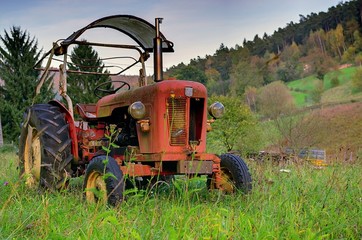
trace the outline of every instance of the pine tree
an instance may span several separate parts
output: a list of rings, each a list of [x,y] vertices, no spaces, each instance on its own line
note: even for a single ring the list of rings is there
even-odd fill
[[[20,27],[13,26],[8,33],[5,29],[4,35],[0,37],[3,46],[0,46],[0,78],[4,81],[4,85],[0,85],[0,109],[3,126],[3,135],[5,141],[12,141],[16,140],[20,133],[20,126],[25,108],[31,105],[32,103],[39,74],[39,71],[33,68],[38,60],[40,55],[35,38],[31,38],[28,32],[22,31]]]
[[[94,93],[95,87],[101,83],[106,82],[111,80],[108,75],[81,74],[69,73],[67,78],[68,88],[68,94],[72,99],[74,103],[94,103],[99,99]],[[90,72],[107,73],[104,69],[104,65],[98,56],[98,54],[91,46],[87,45],[77,45],[73,50],[70,57],[72,62],[68,64],[68,70]],[[102,89],[107,89],[110,85],[102,87]]]

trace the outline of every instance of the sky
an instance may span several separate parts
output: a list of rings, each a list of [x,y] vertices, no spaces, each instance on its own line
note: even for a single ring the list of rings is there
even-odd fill
[[[3,36],[4,30],[9,31],[12,26],[19,26],[38,40],[38,46],[47,52],[54,41],[67,37],[75,31],[100,18],[111,15],[125,14],[137,16],[146,20],[153,24],[156,17],[160,17],[164,19],[160,28],[165,37],[174,43],[175,53],[164,53],[164,69],[183,62],[187,64],[191,59],[213,54],[220,47],[221,43],[230,48],[236,45],[242,45],[243,39],[252,40],[257,33],[261,38],[265,32],[270,35],[279,28],[284,28],[288,22],[299,22],[299,15],[308,15],[312,13],[326,12],[329,7],[335,6],[342,0],[305,0],[299,1],[289,0],[162,0],[24,0],[2,0],[0,4],[0,35]],[[109,34],[110,38],[115,36]]]

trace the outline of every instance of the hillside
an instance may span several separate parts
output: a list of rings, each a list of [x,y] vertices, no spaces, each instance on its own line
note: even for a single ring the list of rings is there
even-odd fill
[[[361,155],[362,151],[362,92],[357,92],[353,91],[352,83],[351,79],[356,71],[357,67],[350,67],[328,72],[324,77],[323,83],[314,75],[289,82],[287,85],[291,92],[297,106],[302,110],[311,111],[311,115],[318,124],[319,127],[314,129],[311,133],[313,139],[319,139],[315,147],[326,150],[327,154],[328,160],[332,161],[336,159],[344,160],[355,159],[357,155]],[[312,101],[312,93],[316,90],[318,84],[322,83],[320,103],[316,103]]]
[[[286,83],[307,76],[313,75],[322,80],[331,69],[337,69],[341,65],[352,65],[359,66],[362,62],[362,45],[361,0],[353,0],[342,2],[329,8],[328,12],[312,13],[306,16],[300,15],[300,21],[287,23],[286,27],[275,30],[273,34],[260,36],[256,35],[252,41],[245,40],[234,47],[228,47],[221,43],[219,48],[213,53],[204,57],[199,56],[190,60],[190,64],[181,63],[168,69],[164,74],[168,77],[198,81],[205,84],[210,95],[233,95],[242,96],[248,87],[260,88],[274,81],[280,80]],[[303,92],[297,91],[293,95],[298,98],[298,102],[301,106],[305,100],[307,96]],[[331,81],[326,81],[325,90],[329,89]]]
[[[357,67],[347,67],[349,68],[338,69],[340,70],[331,71],[325,75],[322,88],[320,103],[324,105],[336,104],[343,103],[362,101],[362,92],[354,92],[353,89],[351,80],[353,75],[356,71]],[[288,88],[291,90],[291,93],[295,100],[295,102],[298,107],[302,107],[311,106],[315,104],[312,99],[312,94],[318,86],[318,82],[320,82],[315,75],[313,75],[303,78],[287,83]]]
[[[320,109],[314,110],[314,113],[318,115],[316,121],[320,121],[323,127],[316,130],[313,134],[316,136],[323,136],[321,142],[317,144],[317,147],[326,149],[330,161],[337,159],[342,160],[348,160],[354,158],[358,155],[360,159],[362,155],[362,102],[357,102],[355,103],[350,103],[327,107]]]

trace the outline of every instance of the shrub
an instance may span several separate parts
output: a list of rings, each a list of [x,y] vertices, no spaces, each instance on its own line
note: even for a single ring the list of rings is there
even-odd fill
[[[362,67],[358,67],[356,70],[356,71],[352,77],[352,80],[353,92],[361,92],[362,90]]]
[[[331,86],[332,88],[335,87],[339,86],[339,81],[338,76],[333,76],[331,79]]]
[[[235,149],[235,147],[242,146],[238,143],[248,141],[246,137],[248,132],[253,132],[257,123],[257,120],[252,113],[248,106],[245,105],[240,99],[236,97],[224,96],[214,96],[209,99],[210,103],[217,101],[221,102],[225,107],[225,112],[224,116],[220,119],[216,120],[212,125],[212,131],[208,135],[208,148],[214,152],[222,152],[236,150],[244,150],[242,149]]]

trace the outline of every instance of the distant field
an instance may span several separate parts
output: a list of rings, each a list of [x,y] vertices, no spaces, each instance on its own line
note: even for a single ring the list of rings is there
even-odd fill
[[[296,106],[299,107],[305,106],[307,104],[307,100],[309,96],[309,94],[301,92],[295,91],[291,91],[291,93],[295,101]]]
[[[315,87],[315,85],[318,80],[314,75],[313,75],[301,79],[292,81],[287,84],[287,85],[291,90],[299,92],[307,92],[312,91]]]
[[[348,67],[350,68],[346,68],[335,71],[330,72],[325,75],[324,80],[324,89],[327,90],[331,88],[332,88],[332,86],[331,81],[333,77],[337,77],[339,82],[339,85],[344,85],[350,82],[352,76],[355,72],[356,71],[356,67]]]
[[[16,167],[16,155],[12,152],[1,152],[0,160],[0,239],[361,239],[362,235],[362,199],[361,161],[351,164],[335,163],[323,169],[317,169],[308,164],[273,165],[269,162],[261,163],[248,161],[254,180],[254,188],[252,193],[246,196],[241,194],[226,196],[213,192],[209,193],[205,186],[205,179],[201,178],[189,181],[179,179],[172,185],[151,193],[139,192],[129,193],[127,201],[117,208],[112,208],[84,203],[82,196],[81,183],[74,182],[69,190],[59,193],[41,193],[35,189],[29,191],[18,179]]]
[[[350,67],[330,72],[326,74],[323,81],[324,91],[322,95],[321,103],[336,103],[340,102],[343,103],[347,101],[358,101],[362,100],[362,93],[352,93],[351,78],[356,70],[356,67]],[[317,84],[318,80],[314,75],[290,82],[286,85],[291,89],[291,92],[295,100],[296,105],[300,107],[312,105],[310,94],[315,88]],[[338,85],[332,87],[332,79],[336,78],[338,79]]]

